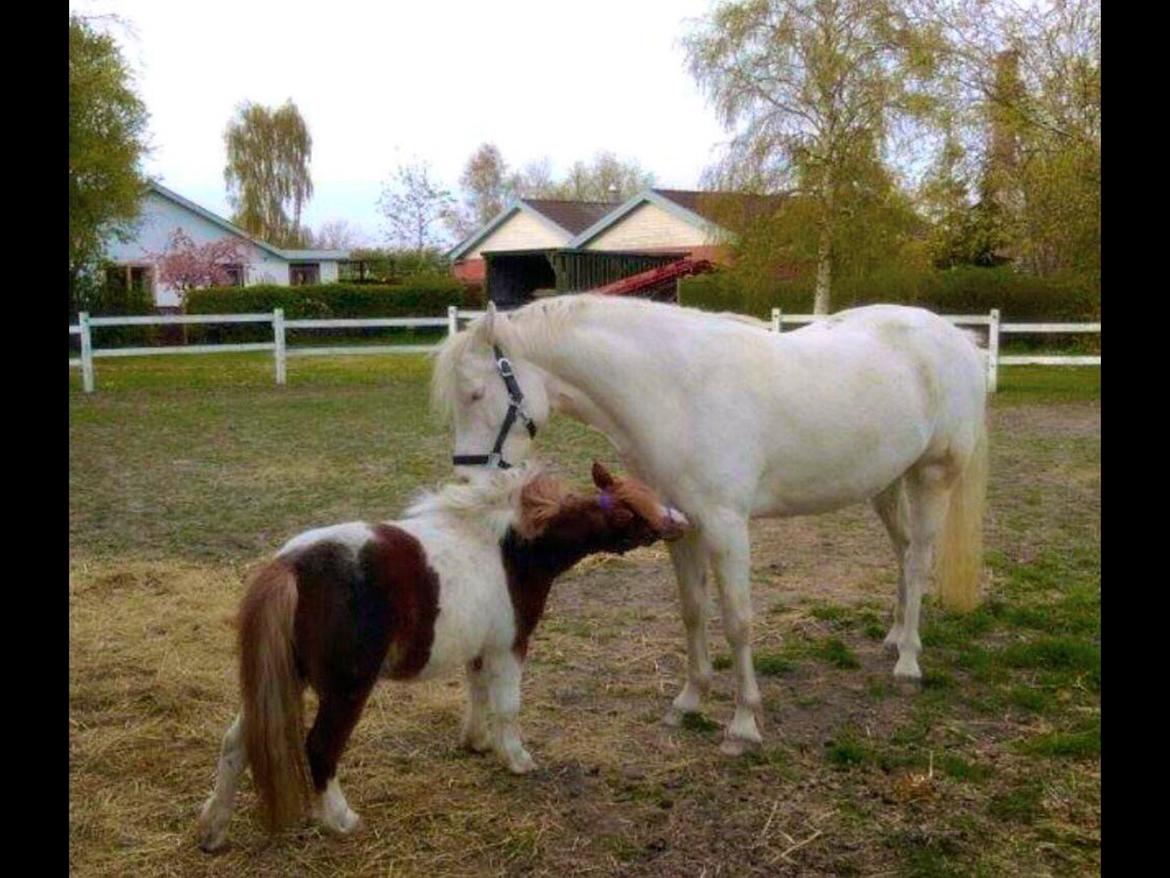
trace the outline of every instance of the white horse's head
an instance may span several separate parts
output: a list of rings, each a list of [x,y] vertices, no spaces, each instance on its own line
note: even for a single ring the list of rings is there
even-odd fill
[[[506,316],[497,313],[494,304],[489,304],[485,315],[474,321],[468,328],[445,341],[437,354],[432,381],[432,403],[438,414],[455,425],[454,458],[456,474],[469,476],[485,467],[504,467],[516,464],[529,454],[536,428],[548,421],[549,403],[543,375],[537,367],[515,356],[509,343],[515,330]]]

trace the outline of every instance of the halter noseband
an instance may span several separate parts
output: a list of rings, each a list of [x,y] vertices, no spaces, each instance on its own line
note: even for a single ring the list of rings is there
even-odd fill
[[[531,438],[535,437],[537,428],[535,423],[522,407],[524,396],[516,379],[511,362],[506,358],[498,345],[493,345],[493,349],[497,370],[506,387],[509,398],[508,410],[491,452],[485,455],[454,455],[452,459],[455,466],[467,465],[474,466],[485,465],[507,470],[511,465],[502,458],[502,448],[513,425],[518,418],[524,423]]]

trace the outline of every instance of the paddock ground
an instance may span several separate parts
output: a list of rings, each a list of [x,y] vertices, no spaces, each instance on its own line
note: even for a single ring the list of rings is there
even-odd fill
[[[358,837],[335,841],[306,826],[269,841],[260,829],[250,780],[243,781],[228,851],[208,857],[195,848],[194,819],[211,786],[220,738],[236,707],[230,621],[246,570],[291,534],[318,523],[395,516],[416,489],[444,477],[449,441],[426,414],[426,359],[407,356],[293,361],[287,388],[273,387],[270,357],[226,356],[99,361],[97,394],[81,395],[76,373],[70,383],[70,864],[76,875],[912,875],[1097,875],[1100,861],[1100,369],[1005,368],[993,405],[987,602],[967,617],[942,614],[929,600],[924,613],[924,689],[914,694],[894,687],[881,642],[894,596],[893,558],[878,519],[864,506],[817,518],[753,523],[754,646],[766,712],[765,748],[735,761],[718,754],[721,726],[732,714],[732,681],[714,600],[710,636],[718,673],[705,713],[679,730],[658,723],[683,678],[683,636],[669,564],[661,546],[584,564],[558,582],[533,644],[523,690],[522,729],[540,771],[517,779],[493,760],[456,749],[462,695],[459,680],[377,688],[340,769],[347,795],[366,823]],[[617,465],[605,440],[562,418],[540,437],[539,448],[566,474],[583,483],[593,457]]]

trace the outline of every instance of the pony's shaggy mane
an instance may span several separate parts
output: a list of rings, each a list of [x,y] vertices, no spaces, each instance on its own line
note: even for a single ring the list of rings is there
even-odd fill
[[[528,460],[508,470],[490,470],[476,476],[468,482],[448,484],[436,490],[422,492],[404,513],[407,519],[436,516],[455,517],[487,528],[498,538],[502,538],[511,527],[527,538],[537,535],[559,509],[569,491],[561,481],[547,472],[543,464]]]

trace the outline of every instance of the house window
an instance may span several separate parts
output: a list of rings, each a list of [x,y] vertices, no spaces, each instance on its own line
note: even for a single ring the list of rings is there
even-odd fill
[[[245,279],[244,266],[237,264],[224,265],[224,269],[228,277],[226,286],[243,287],[245,284]]]
[[[319,263],[295,263],[290,266],[290,285],[318,284],[320,275],[320,267]]]
[[[153,292],[153,268],[148,265],[123,264],[119,265],[108,266],[106,270],[106,284],[109,289],[121,292],[131,290],[139,292]]]

